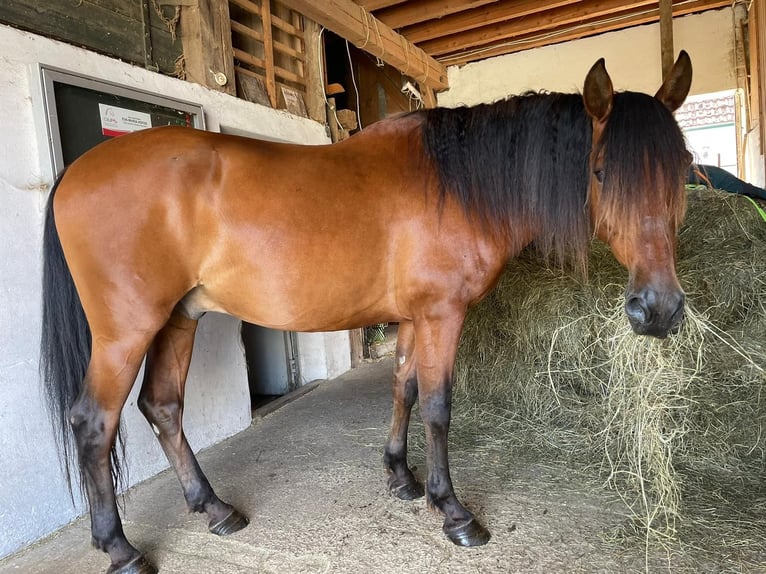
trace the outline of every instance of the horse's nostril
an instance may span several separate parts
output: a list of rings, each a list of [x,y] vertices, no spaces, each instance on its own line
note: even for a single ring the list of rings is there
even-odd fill
[[[634,322],[638,324],[642,324],[646,323],[648,315],[643,298],[637,295],[633,295],[628,298],[625,305],[625,311],[629,318]]]
[[[677,306],[671,317],[670,323],[672,327],[678,327],[683,321],[685,317],[685,297],[682,295],[680,298]]]

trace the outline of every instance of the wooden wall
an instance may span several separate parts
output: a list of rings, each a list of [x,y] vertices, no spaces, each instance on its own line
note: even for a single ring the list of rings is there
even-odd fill
[[[176,60],[182,54],[181,41],[174,38],[169,26],[176,17],[177,6],[161,6],[162,0],[5,0],[0,3],[0,22],[39,34],[80,46],[154,70],[172,75],[176,68]]]

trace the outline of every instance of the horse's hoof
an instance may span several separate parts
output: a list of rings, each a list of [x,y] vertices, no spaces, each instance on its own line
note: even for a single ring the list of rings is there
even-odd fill
[[[209,524],[209,530],[210,532],[219,536],[225,536],[243,529],[249,524],[249,520],[242,514],[233,508],[232,511],[222,520],[214,524]]]
[[[107,574],[157,574],[158,570],[142,555],[140,555],[121,567],[115,567],[115,565],[111,565],[107,570]]]
[[[409,501],[421,498],[425,495],[424,487],[416,481],[406,481],[390,480],[388,485],[390,492],[402,500]]]
[[[443,530],[448,539],[458,546],[468,547],[484,545],[490,540],[491,536],[490,532],[479,523],[474,517],[466,522],[450,526],[444,526]]]

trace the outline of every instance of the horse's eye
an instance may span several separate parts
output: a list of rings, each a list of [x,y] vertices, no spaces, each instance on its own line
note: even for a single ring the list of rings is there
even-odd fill
[[[594,175],[599,183],[603,183],[604,176],[604,172],[603,169],[598,169],[594,171]]]

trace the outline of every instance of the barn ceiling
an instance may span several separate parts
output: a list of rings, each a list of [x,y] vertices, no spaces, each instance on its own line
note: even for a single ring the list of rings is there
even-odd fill
[[[643,0],[628,1],[622,0],[354,0],[357,4],[373,14],[378,20],[398,32],[426,53],[444,65],[459,65],[491,57],[659,21],[659,2]],[[733,0],[675,0],[672,5],[674,17],[730,6]]]

